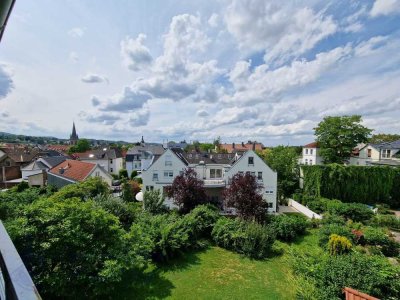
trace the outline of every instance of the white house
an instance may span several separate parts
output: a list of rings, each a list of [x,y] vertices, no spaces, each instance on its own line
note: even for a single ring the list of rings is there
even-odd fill
[[[302,153],[302,157],[300,160],[300,164],[307,165],[319,165],[323,164],[323,162],[322,158],[319,154],[319,147],[317,142],[313,142],[303,146]]]
[[[120,170],[124,168],[124,159],[121,151],[117,148],[111,148],[105,147],[105,148],[89,150],[85,152],[81,153],[74,153],[72,156],[80,160],[81,161],[88,162],[100,165],[103,169],[107,171],[108,173],[118,175]]]
[[[360,148],[358,152],[358,156],[351,157],[350,162],[353,165],[358,165],[362,166],[371,165],[381,165],[396,166],[400,166],[400,140],[396,140],[398,141],[379,143],[381,144],[367,144]]]
[[[142,173],[143,185],[143,190],[149,190],[158,189],[163,191],[165,186],[171,185],[175,177],[181,174],[185,169],[190,168],[195,170],[199,179],[203,180],[207,196],[212,200],[217,202],[222,201],[222,192],[225,187],[229,186],[230,179],[237,173],[249,173],[257,177],[263,197],[268,204],[268,208],[270,212],[276,212],[277,206],[277,173],[273,171],[265,163],[254,151],[250,150],[241,154],[237,153],[223,153],[219,154],[211,153],[187,153],[180,149],[167,149],[149,168]],[[172,199],[166,199],[166,203],[169,207],[173,207]]]
[[[139,145],[137,145],[129,149],[126,156],[126,168],[130,177],[132,171],[136,171],[140,173],[145,170],[156,160],[165,152],[164,147],[160,144],[150,143],[152,144],[147,144],[143,142]]]

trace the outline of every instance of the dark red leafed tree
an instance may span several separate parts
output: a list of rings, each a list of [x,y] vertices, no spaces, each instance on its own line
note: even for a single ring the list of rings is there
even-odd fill
[[[267,203],[263,199],[262,195],[260,192],[260,186],[257,182],[256,177],[250,174],[235,174],[232,179],[230,186],[224,190],[223,194],[224,200],[224,205],[228,207],[232,207],[236,209],[239,216],[244,219],[249,220],[261,221],[266,212],[267,208]]]
[[[165,190],[168,197],[173,198],[174,203],[178,206],[181,212],[186,213],[190,212],[192,209],[198,205],[206,202],[207,198],[204,187],[203,181],[198,179],[196,172],[192,169],[186,169],[183,174],[176,177],[175,178],[171,186],[167,186]]]

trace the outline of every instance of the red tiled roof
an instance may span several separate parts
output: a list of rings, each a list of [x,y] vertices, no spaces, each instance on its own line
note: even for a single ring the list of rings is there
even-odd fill
[[[314,142],[304,145],[304,148],[319,148],[319,146],[318,142]]]
[[[96,164],[74,160],[67,160],[49,170],[50,173],[70,179],[77,181],[81,181],[85,179],[91,172],[96,166]],[[60,172],[60,167],[64,170],[62,174]]]
[[[260,150],[260,152],[263,148],[264,147],[262,143],[251,143],[247,142],[246,144],[242,143],[232,144],[234,143],[226,144],[222,144],[221,143],[220,148],[225,150],[229,153],[231,153],[235,151],[242,151],[253,150],[253,145],[255,149],[256,150]]]
[[[53,150],[57,151],[66,152],[69,150],[70,146],[68,145],[48,145],[45,147],[49,150]]]
[[[343,291],[345,293],[346,299],[347,300],[379,300],[379,299],[374,297],[358,291],[351,288],[345,287]]]

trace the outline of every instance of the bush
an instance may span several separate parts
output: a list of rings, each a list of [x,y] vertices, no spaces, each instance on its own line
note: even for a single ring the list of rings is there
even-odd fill
[[[385,231],[379,228],[370,227],[366,227],[364,231],[364,237],[366,245],[376,246],[375,252],[379,253],[380,251],[383,255],[392,257],[394,256],[398,256],[400,251],[400,244],[390,238],[385,232]]]
[[[270,253],[272,245],[275,239],[275,235],[272,228],[264,226],[254,222],[247,222],[236,219],[220,218],[215,225],[212,234],[213,239],[216,243],[218,245],[224,248],[229,249],[246,256],[259,259],[264,258]]]
[[[400,218],[395,217],[397,216],[389,215],[380,215],[378,214],[373,217],[370,223],[373,225],[379,226],[383,227],[381,226],[392,228],[398,230],[400,230]]]
[[[332,234],[329,239],[327,249],[328,247],[328,250],[331,255],[340,255],[344,254],[349,253],[352,247],[352,243],[345,237],[334,234]]]
[[[129,239],[121,227],[117,218],[100,208],[91,200],[84,202],[77,198],[71,198],[63,201],[55,201],[48,199],[40,199],[27,206],[22,216],[7,223],[7,229],[23,260],[44,298],[55,299],[70,297],[75,298],[100,298],[105,295],[109,295],[115,285],[120,282],[126,272],[145,266],[144,256],[140,253],[135,251],[135,246],[143,241]]]
[[[129,177],[128,178],[128,173],[126,169],[120,169],[119,172],[119,179],[124,179],[122,178],[128,179]]]
[[[135,210],[126,203],[122,199],[114,197],[110,195],[99,195],[93,198],[94,202],[106,211],[116,216],[124,227],[124,228],[128,229],[131,225],[135,218]]]
[[[332,202],[328,202],[327,211],[331,214],[336,214],[341,216],[348,220],[352,220],[356,222],[365,222],[369,220],[373,217],[374,213],[367,205],[359,203],[348,203]]]
[[[21,192],[27,189],[29,189],[29,185],[28,182],[24,181],[20,182],[16,187],[16,192]]]
[[[324,215],[322,220],[321,221],[322,224],[330,224],[345,225],[346,223],[345,219],[341,216],[333,214],[330,214],[328,213]]]
[[[83,182],[69,185],[65,186],[51,196],[50,199],[55,200],[63,200],[76,197],[80,198],[82,200],[86,200],[94,197],[101,194],[109,194],[109,188],[107,184],[99,177],[95,177],[87,179]]]
[[[208,204],[206,205],[200,205],[195,208],[188,214],[184,216],[184,223],[191,228],[190,236],[193,240],[197,240],[200,238],[207,238],[211,237],[211,232],[215,224],[219,218],[219,210],[213,205]]]
[[[164,202],[165,198],[158,188],[157,190],[150,191],[146,191],[143,196],[143,209],[152,214],[157,214],[164,213],[169,209],[165,206]]]
[[[131,173],[131,174],[130,178],[133,179],[138,175],[138,172],[135,170],[134,169]]]
[[[353,233],[352,235],[350,228],[346,226],[335,224],[327,224],[329,225],[325,225],[320,229],[319,234],[319,245],[324,248],[325,248],[328,243],[329,239],[332,234],[334,234],[348,238],[350,241],[353,237]]]
[[[305,234],[306,229],[308,225],[306,217],[293,215],[294,216],[284,215],[279,215],[274,218],[271,224],[276,235],[279,240],[288,241],[293,241],[297,236]]]
[[[332,256],[328,255],[310,256],[309,254],[295,253],[292,254],[293,261],[292,266],[296,275],[304,278],[315,287],[316,291],[313,296],[317,299],[343,299],[343,287],[350,287],[373,296],[383,299],[400,299],[400,270],[397,266],[392,266],[386,258],[378,256],[372,256],[353,252],[347,255],[340,255]]]

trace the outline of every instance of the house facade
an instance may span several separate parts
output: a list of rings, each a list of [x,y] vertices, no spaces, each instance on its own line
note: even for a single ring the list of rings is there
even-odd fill
[[[389,166],[400,167],[400,140],[382,143],[378,144],[367,144],[363,147],[358,150],[358,156],[351,157],[350,162],[353,165],[367,166],[370,165],[385,165]]]
[[[129,176],[131,175],[132,171],[136,171],[140,173],[145,170],[156,160],[164,153],[165,149],[161,144],[147,144],[143,142],[139,145],[135,145],[135,146],[129,149],[126,155],[126,168]]]
[[[50,169],[66,160],[66,157],[62,156],[55,156],[53,157],[43,157],[36,159],[38,160],[33,161],[28,165],[22,168],[21,169],[22,179],[28,182],[30,186],[45,186],[47,178],[47,173]]]
[[[319,146],[317,142],[313,142],[303,146],[302,152],[302,156],[300,160],[300,164],[305,165],[319,165],[323,164],[323,162],[322,158],[319,154]]]
[[[122,153],[122,151],[117,148],[112,148],[104,147],[106,148],[96,149],[91,150],[81,153],[74,153],[73,156],[79,160],[85,162],[87,162],[99,165],[110,174],[118,175],[120,170],[124,168],[124,159]]]
[[[223,153],[219,154],[209,153],[187,153],[180,149],[167,149],[149,168],[142,173],[143,185],[143,191],[158,189],[163,192],[165,187],[171,185],[175,177],[181,174],[188,168],[194,169],[199,179],[203,180],[206,193],[210,200],[214,202],[222,203],[222,193],[225,187],[229,186],[230,180],[235,174],[242,173],[242,174],[249,173],[256,177],[260,186],[260,191],[268,205],[269,212],[276,212],[277,206],[277,174],[268,167],[265,163],[254,151],[250,150],[243,153]],[[174,207],[172,199],[166,199],[166,204],[170,207]]]
[[[84,181],[86,179],[93,177],[99,177],[103,179],[111,188],[113,179],[110,174],[99,165],[95,163],[92,163],[75,160],[66,160],[49,170],[48,175],[48,184],[56,186],[58,188],[71,184]]]

